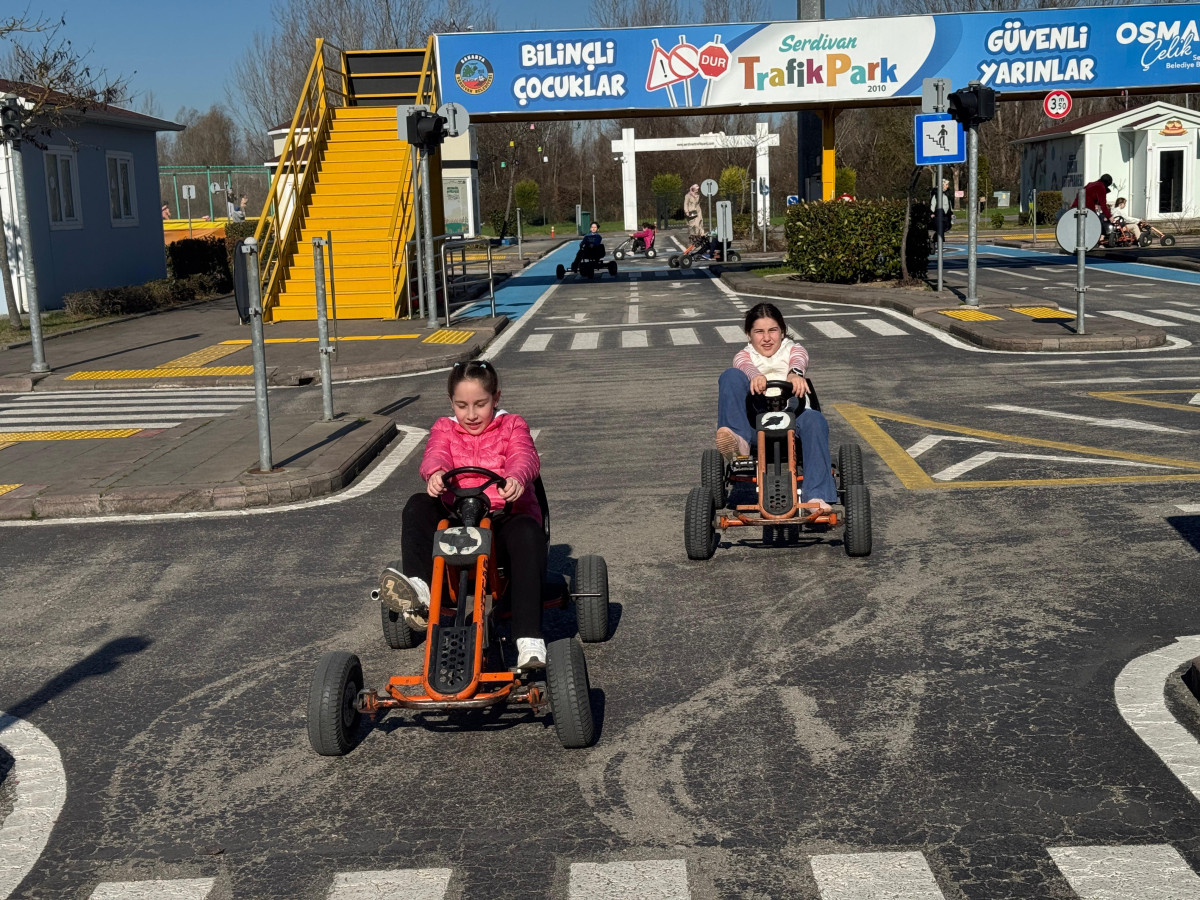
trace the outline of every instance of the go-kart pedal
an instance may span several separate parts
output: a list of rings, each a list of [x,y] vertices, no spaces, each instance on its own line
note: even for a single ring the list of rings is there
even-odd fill
[[[453,695],[465,690],[471,683],[474,673],[475,625],[455,626],[433,625],[430,637],[433,656],[430,668],[430,682],[435,691],[444,694]]]

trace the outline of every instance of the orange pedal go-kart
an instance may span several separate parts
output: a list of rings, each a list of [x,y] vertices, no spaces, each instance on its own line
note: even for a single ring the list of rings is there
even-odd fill
[[[750,457],[726,462],[717,449],[704,450],[701,460],[701,484],[689,492],[684,519],[685,549],[690,560],[711,559],[725,529],[744,526],[761,526],[764,544],[796,542],[803,526],[842,527],[845,552],[854,558],[870,555],[872,544],[870,497],[863,479],[861,450],[857,444],[841,444],[833,471],[840,501],[826,515],[819,512],[820,501],[800,502],[802,467],[795,430],[796,413],[787,406],[793,394],[790,382],[771,380],[753,402],[760,408],[755,421],[757,442]],[[748,500],[743,484],[752,485],[756,492],[754,502],[731,503],[736,499]],[[810,382],[806,400],[819,410],[819,402]]]
[[[427,635],[409,627],[404,618],[381,603],[384,638],[392,649],[416,647],[426,636],[423,672],[419,675],[391,677],[381,692],[365,690],[361,662],[355,654],[339,651],[327,653],[316,667],[308,700],[307,728],[311,746],[320,755],[339,756],[350,752],[360,740],[360,718],[400,708],[432,713],[482,709],[502,704],[523,705],[536,714],[551,710],[557,735],[564,748],[588,747],[595,739],[587,667],[582,646],[571,637],[548,642],[545,670],[521,671],[505,665],[505,653],[516,655],[509,641],[498,634],[497,621],[507,616],[507,575],[498,562],[485,488],[504,485],[505,478],[487,469],[462,466],[446,472],[443,479],[454,497],[455,525],[443,518],[435,536]],[[572,591],[564,585],[546,585],[543,604],[549,609],[575,604],[580,638],[587,642],[604,641],[609,635],[607,566],[602,556],[588,555],[578,559]],[[549,542],[549,512],[540,478],[532,485],[542,508],[545,534]],[[456,487],[454,481],[467,474],[486,477],[484,484],[468,488]]]

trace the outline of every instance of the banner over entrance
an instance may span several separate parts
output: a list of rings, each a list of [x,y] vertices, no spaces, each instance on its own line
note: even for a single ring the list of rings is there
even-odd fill
[[[513,118],[565,113],[588,115],[701,110],[716,108],[860,105],[920,98],[923,78],[948,77],[956,87],[977,80],[1010,98],[1039,97],[1056,88],[1078,93],[1181,88],[1200,83],[1200,3],[1147,6],[1033,10],[740,25],[704,25],[631,29],[444,34],[436,36],[439,80],[443,100],[462,103],[474,117],[504,116]]]

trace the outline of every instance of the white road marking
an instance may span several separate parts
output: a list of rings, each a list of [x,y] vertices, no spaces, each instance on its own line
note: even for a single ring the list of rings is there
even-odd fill
[[[1157,845],[1065,847],[1049,848],[1049,854],[1081,900],[1182,900],[1200,897],[1200,879],[1174,848],[1164,844]]]
[[[452,873],[452,869],[409,869],[404,870],[345,872],[336,874],[326,900],[442,900],[447,890]]]
[[[1163,309],[1152,309],[1148,311],[1157,315],[1161,315],[1190,322],[1200,323],[1200,315],[1195,314],[1172,309]]]
[[[570,346],[570,350],[588,350],[597,348],[600,336],[598,332],[591,331],[589,332],[580,332],[575,335]]]
[[[1007,269],[992,269],[992,270],[1004,275],[1028,279],[1038,281],[1047,281],[1047,278],[1014,271]]]
[[[825,336],[831,338],[845,338],[854,337],[853,333],[843,327],[835,322],[829,321],[811,321],[812,327]]]
[[[669,330],[671,342],[676,346],[681,346],[698,345],[700,342],[695,330],[690,328],[673,328]]]
[[[53,742],[40,730],[25,720],[0,712],[0,744],[14,760],[13,769],[8,777],[15,786],[13,809],[0,825],[0,898],[8,898],[27,875],[43,851],[66,799],[67,783],[59,751]]]
[[[999,362],[995,365],[1006,367],[1015,366],[1058,365],[1093,365],[1097,364],[1110,365],[1114,362],[1111,356],[1129,353],[1135,354],[1179,350],[1192,346],[1191,342],[1168,335],[1166,344],[1160,347],[1134,351],[1083,351],[1071,356],[1091,356],[1100,358],[1073,358],[1063,355],[1057,358],[1045,359],[1031,359],[1018,362]],[[1136,359],[1137,363],[1173,363],[1200,360],[1200,357],[1148,357]],[[1019,355],[1045,357],[1051,355],[1045,352],[1029,351],[1018,353],[1007,353],[1007,355]],[[985,350],[982,352],[995,353],[1006,352]],[[1133,363],[1134,360],[1121,360]]]
[[[253,388],[211,390],[200,389],[161,391],[154,389],[127,391],[59,392],[0,396],[0,431],[22,432],[128,428],[145,429],[169,429],[188,419],[221,417],[236,411],[253,401]]]
[[[575,863],[570,865],[569,900],[683,900],[689,900],[690,893],[688,885],[686,860],[647,860],[600,864],[590,863]]]
[[[1200,308],[1200,304],[1194,302],[1176,301],[1166,301],[1173,305],[1191,308]],[[1150,299],[1150,298],[1142,296],[1142,299]]]
[[[1105,418],[1005,404],[988,405],[988,409],[1076,421],[1099,427],[1107,427],[1131,430],[1171,433],[1183,433],[1185,430],[1124,418]]]
[[[721,318],[690,320],[681,320],[646,322],[639,322],[639,326],[658,326],[689,325],[717,323],[724,323],[740,321],[740,319],[726,316]],[[588,326],[589,329],[617,329],[629,327],[627,323],[608,323],[606,324],[593,324]],[[558,331],[562,330],[577,331],[577,326],[537,326],[535,331]]]
[[[378,487],[399,468],[428,435],[428,430],[408,426],[396,428],[404,434],[399,443],[364,477],[344,491],[310,500],[269,507],[255,507],[243,509],[201,511],[144,515],[123,515],[25,520],[0,520],[0,528],[63,526],[83,524],[134,523],[152,523],[193,519],[224,518],[238,518],[275,514],[343,503],[369,493]]]
[[[862,319],[856,320],[856,323],[865,327],[875,333],[884,336],[904,336],[909,333],[880,319],[872,319]]]
[[[693,308],[682,308],[680,311],[680,315],[685,319],[692,319],[697,318],[700,314]]]
[[[1200,746],[1195,737],[1175,719],[1166,706],[1164,688],[1166,681],[1178,667],[1190,659],[1200,656],[1200,635],[1177,637],[1175,643],[1131,660],[1117,676],[1114,689],[1115,700],[1122,717],[1144,743],[1149,747],[1196,798],[1200,801]]]
[[[648,346],[648,333],[642,329],[638,331],[625,331],[621,333],[621,346],[624,348],[636,348]]]
[[[747,342],[747,338],[740,326],[728,325],[726,326],[717,326],[716,330],[721,338],[727,343],[743,343]]]
[[[1188,401],[1188,405],[1200,405],[1200,394],[1196,394]]]
[[[627,324],[637,324],[639,319],[639,307],[635,304],[630,304],[627,308],[627,316],[626,320]]]
[[[535,352],[545,350],[553,336],[549,334],[533,334],[528,337],[519,349],[519,352]]]
[[[916,458],[944,441],[948,441],[991,444],[996,442],[980,438],[945,435],[929,435],[919,440],[905,451],[910,457]]]
[[[90,896],[90,900],[204,900],[210,893],[215,883],[214,878],[197,878],[199,879],[153,880],[118,882],[105,882],[98,885]]]
[[[1101,378],[1079,379],[1051,381],[1047,384],[1136,384],[1146,382],[1179,381],[1197,382],[1197,375],[1184,376],[1139,377],[1127,376],[1113,376]]]
[[[1109,465],[1129,467],[1144,467],[1160,469],[1167,469],[1173,467],[1163,465],[1102,458],[1094,458],[1079,456],[1062,456],[985,451],[949,467],[931,476],[936,481],[950,481],[964,474],[998,459],[1016,459],[1048,461],[1087,465]]]
[[[1102,314],[1123,319],[1137,323],[1153,326],[1164,327],[1176,327],[1178,323],[1123,310],[1100,310]]]
[[[923,855],[917,852],[876,852],[821,855],[811,857],[812,872],[817,882],[821,900],[945,900]]]
[[[1177,504],[1177,508],[1178,510],[1187,514],[1196,514],[1200,513],[1200,503],[1196,503],[1192,504]]]

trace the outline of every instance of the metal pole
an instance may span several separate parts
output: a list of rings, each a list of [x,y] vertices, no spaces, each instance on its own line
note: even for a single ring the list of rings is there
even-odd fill
[[[494,287],[493,262],[491,245],[490,240],[486,242],[487,254],[489,289],[491,308],[491,315],[494,319],[496,313]]]
[[[425,318],[426,314],[422,258],[421,222],[420,185],[418,153],[415,147],[410,147],[410,163],[413,175],[412,184],[412,200],[414,211],[413,267],[415,268],[418,297],[418,318]],[[411,317],[411,270],[409,270],[410,304],[410,319]],[[406,245],[406,262],[408,262]]]
[[[316,236],[312,239],[314,263],[314,279],[316,291],[318,340],[324,421],[331,421],[334,416],[333,405],[331,364],[330,355],[332,351],[330,346],[327,315],[324,252],[325,240]]]
[[[174,214],[175,218],[179,217],[180,204],[179,199],[180,201],[178,186],[178,178],[177,174],[172,174],[173,186],[175,201]]]
[[[593,172],[592,177],[593,213],[592,220],[597,222],[596,201],[595,175]]]
[[[49,367],[45,359],[40,303],[34,254],[30,231],[26,189],[24,160],[20,147],[14,142],[12,149],[13,170],[16,205],[16,227],[21,233],[21,246],[27,301],[32,353],[31,373],[39,374],[50,372]]]
[[[1078,195],[1077,206],[1075,211],[1077,223],[1076,240],[1077,283],[1075,289],[1077,296],[1076,319],[1076,334],[1085,334],[1085,298],[1086,288],[1085,281],[1086,247],[1085,227],[1087,211],[1085,200],[1085,191],[1081,188]]]
[[[944,256],[944,236],[945,224],[949,211],[942,209],[945,198],[942,186],[943,178],[943,166],[939,163],[936,168],[936,178],[934,190],[934,195],[936,199],[935,222],[938,226],[936,230],[937,236],[937,292],[943,292]]]
[[[968,247],[968,285],[965,303],[969,306],[978,306],[976,269],[977,265],[978,193],[978,135],[976,126],[970,126],[968,130]]]
[[[206,166],[205,171],[206,185],[210,210],[209,219],[210,222],[215,221],[215,212],[213,204],[213,194],[211,190],[211,169]]]
[[[247,254],[247,270],[248,298],[251,332],[251,343],[253,358],[255,394],[260,460],[259,471],[266,474],[273,470],[271,446],[265,353],[260,288],[260,279],[257,242],[252,236],[244,240],[241,246],[242,252]]]
[[[333,252],[331,231],[327,230],[326,245],[328,249],[328,277],[330,306],[333,324],[333,359],[337,360],[338,345],[337,332],[336,289]]]
[[[767,232],[770,222],[769,194],[763,194],[763,249],[764,255],[767,251]]]
[[[432,209],[429,184],[429,151],[422,151],[420,155],[421,201],[424,212],[423,219],[424,244],[423,252],[426,281],[427,311],[427,327],[434,329],[438,328],[437,315],[437,295],[432,222]],[[448,296],[446,302],[448,319],[449,313]]]
[[[523,263],[522,235],[521,220],[521,207],[515,207],[516,215],[517,232],[518,244],[518,260]]]
[[[1037,191],[1035,187],[1032,192],[1031,211],[1032,235],[1032,242],[1035,246],[1038,240],[1037,235]]]
[[[447,243],[443,242],[439,252],[441,267],[443,291],[445,302],[445,327],[450,328],[450,280],[447,276]],[[453,272],[453,262],[451,262],[451,276]]]

